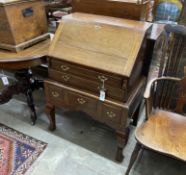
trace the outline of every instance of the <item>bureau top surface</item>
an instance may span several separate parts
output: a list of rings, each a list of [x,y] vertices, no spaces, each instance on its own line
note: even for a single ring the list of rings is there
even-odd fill
[[[144,39],[145,35],[150,27],[151,23],[123,19],[103,16],[87,14],[79,13],[74,13],[65,17],[60,24],[56,32],[55,36],[49,49],[49,53],[48,54],[51,58],[55,58],[93,68],[117,74],[124,76],[130,76]]]
[[[0,0],[0,6],[10,5],[11,4],[15,4],[23,2],[37,1],[40,1],[38,0]]]

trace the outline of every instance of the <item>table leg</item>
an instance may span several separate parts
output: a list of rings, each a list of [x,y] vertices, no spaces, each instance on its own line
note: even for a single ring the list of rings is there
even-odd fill
[[[30,109],[31,115],[32,124],[35,125],[35,124],[37,117],[35,109],[35,106],[33,100],[32,89],[28,89],[26,93],[27,101],[27,103]]]
[[[15,77],[17,81],[14,84],[7,86],[5,90],[4,89],[0,95],[0,104],[2,104],[6,103],[10,100],[12,99],[13,95],[16,95],[22,93],[27,96],[27,103],[31,111],[31,116],[32,124],[34,125],[36,121],[37,117],[33,100],[32,92],[36,89],[43,88],[43,81],[35,79],[29,69],[24,69],[15,72]]]

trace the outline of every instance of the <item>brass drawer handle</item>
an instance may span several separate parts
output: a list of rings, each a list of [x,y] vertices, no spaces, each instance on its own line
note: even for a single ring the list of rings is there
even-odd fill
[[[81,103],[81,105],[86,103],[86,101],[82,98],[78,98],[77,101],[80,105]]]
[[[62,65],[60,66],[63,71],[68,71],[70,68],[69,67],[65,65]]]
[[[102,75],[97,77],[99,78],[98,79],[103,82],[107,81],[108,79],[108,78]]]
[[[59,93],[55,91],[52,91],[52,96],[56,98],[59,97]]]
[[[67,75],[63,75],[62,78],[63,80],[67,82],[70,78],[71,77]]]
[[[106,113],[109,118],[115,118],[116,116],[116,114],[111,111],[112,112],[107,111],[107,113]]]

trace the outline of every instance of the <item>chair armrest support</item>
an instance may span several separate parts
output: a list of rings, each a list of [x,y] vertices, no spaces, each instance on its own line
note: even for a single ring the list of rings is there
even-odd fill
[[[181,80],[180,78],[172,77],[162,77],[158,78],[155,78],[150,81],[147,85],[144,95],[146,107],[146,118],[147,120],[152,110],[153,102],[151,94],[151,92],[155,82],[162,80],[177,81],[181,81]]]

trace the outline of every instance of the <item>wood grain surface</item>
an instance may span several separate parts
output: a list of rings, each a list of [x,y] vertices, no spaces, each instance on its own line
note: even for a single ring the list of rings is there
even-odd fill
[[[136,138],[141,144],[150,149],[152,149],[158,152],[186,161],[186,117],[183,116],[178,114],[166,111],[160,110],[159,110],[152,113],[151,114],[147,122],[146,122],[139,127],[136,131]]]
[[[100,16],[96,15],[91,15],[80,13],[75,13],[65,18],[60,25],[56,33],[53,41],[49,50],[49,56],[68,61],[78,64],[94,68],[114,73],[120,75],[129,77],[131,73],[141,47],[143,41],[147,32],[151,25],[150,23],[128,20],[109,17]]]
[[[48,30],[44,4],[42,0],[34,0],[30,1],[7,1],[2,5],[0,0],[0,44],[3,44],[10,45],[14,46],[25,42],[35,38],[46,33],[47,33]],[[2,47],[0,45],[0,49],[5,47]]]
[[[46,60],[44,57],[47,55],[49,46],[50,44],[50,39],[43,41],[24,50],[17,53],[8,51],[6,50],[0,50],[0,68],[7,69],[15,69],[26,68],[39,65],[46,61]]]
[[[80,12],[92,14],[96,14],[101,15],[110,16],[127,19],[140,20],[144,20],[146,21],[148,17],[150,8],[150,0],[139,1],[137,0],[73,0],[72,3],[72,8],[73,12]]]

